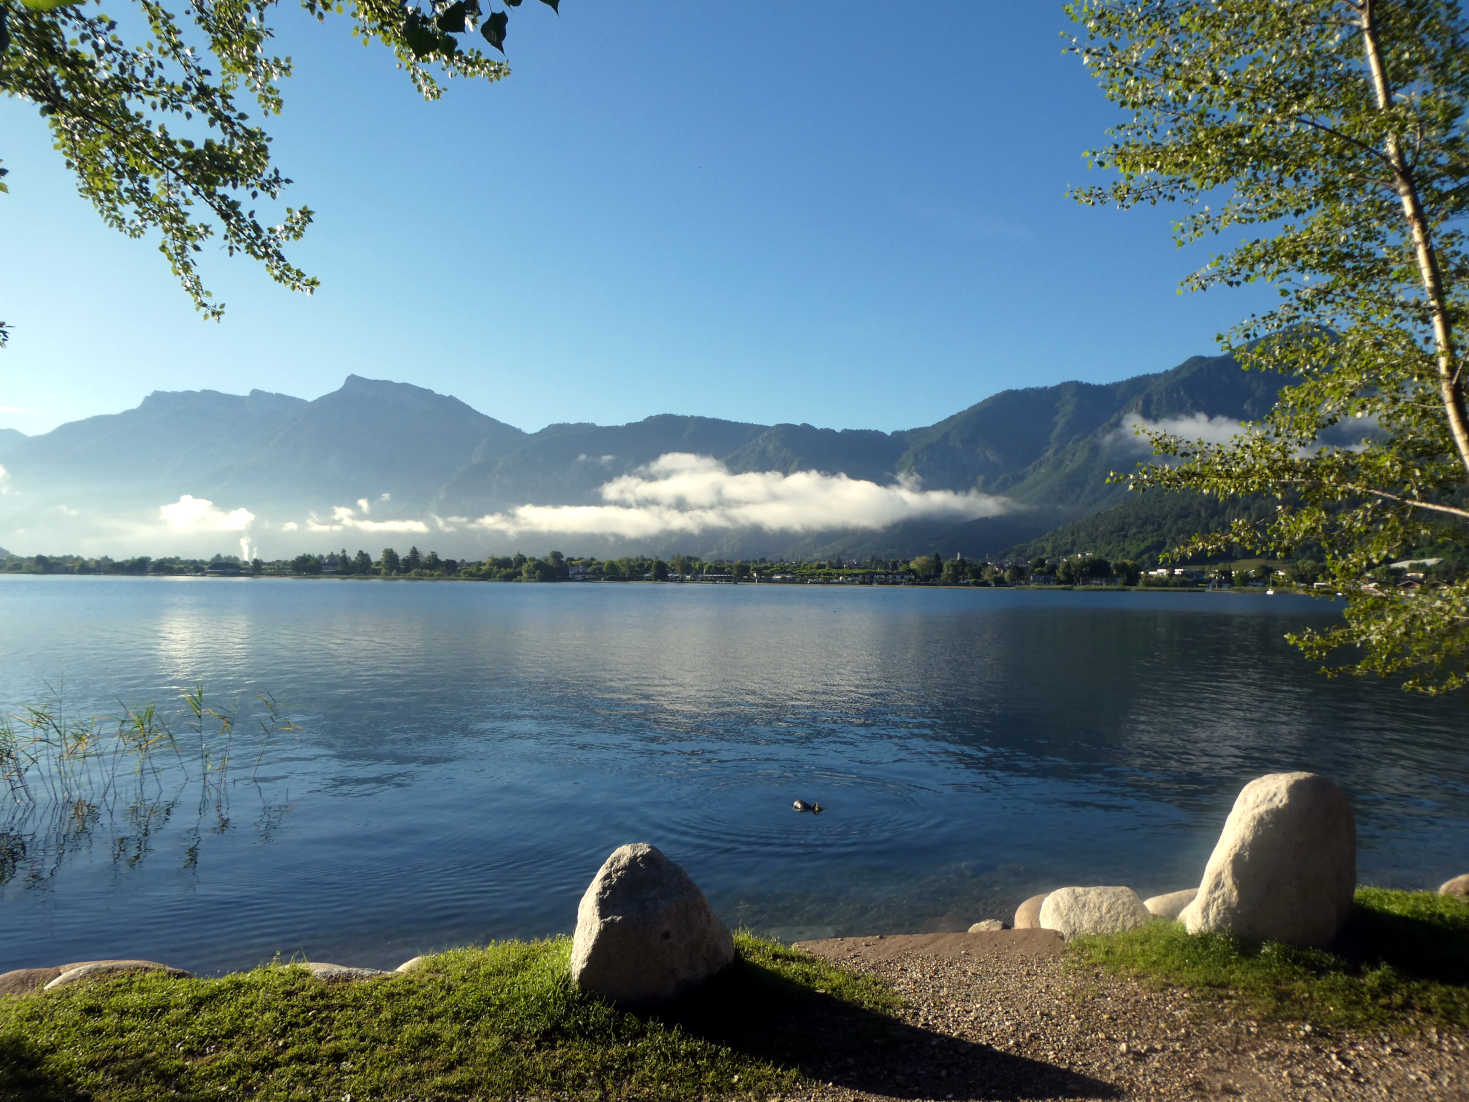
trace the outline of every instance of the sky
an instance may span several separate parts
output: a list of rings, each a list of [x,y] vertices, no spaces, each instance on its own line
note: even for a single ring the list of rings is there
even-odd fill
[[[253,262],[206,248],[203,276],[228,308],[222,323],[201,320],[152,242],[120,237],[81,199],[32,106],[0,100],[0,148],[11,193],[0,197],[0,317],[12,326],[11,346],[0,352],[0,425],[34,435],[83,417],[133,408],[152,390],[276,391],[310,399],[337,389],[349,373],[409,382],[460,398],[479,411],[530,432],[562,420],[617,424],[664,412],[890,431],[928,425],[1004,389],[1157,372],[1216,349],[1216,336],[1265,300],[1259,291],[1178,295],[1179,280],[1209,257],[1208,247],[1176,248],[1168,230],[1178,211],[1086,209],[1067,190],[1102,180],[1083,159],[1117,118],[1061,37],[1071,27],[1059,3],[944,0],[898,8],[858,8],[831,0],[769,5],[564,0],[559,17],[541,3],[513,8],[507,45],[512,74],[498,83],[453,82],[440,102],[424,103],[384,48],[363,49],[340,18],[318,25],[286,5],[275,10],[280,51],[295,59],[282,114],[269,120],[277,163],[294,181],[286,200],[319,212],[293,257],[323,284],[310,298],[281,289]]]

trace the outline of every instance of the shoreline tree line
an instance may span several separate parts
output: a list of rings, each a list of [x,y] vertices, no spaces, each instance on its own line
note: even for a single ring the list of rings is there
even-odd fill
[[[701,558],[680,553],[665,557],[638,555],[615,558],[569,557],[554,549],[543,557],[521,553],[474,560],[443,557],[433,550],[423,553],[415,544],[405,554],[387,546],[375,557],[364,550],[311,553],[271,560],[217,554],[209,558],[176,556],[115,558],[74,555],[11,555],[0,564],[0,572],[11,574],[76,575],[426,579],[448,579],[502,582],[625,582],[910,585],[990,587],[1011,586],[1201,588],[1293,586],[1303,589],[1326,584],[1327,571],[1320,560],[1308,556],[1280,563],[1262,559],[1165,566],[1086,553],[997,560],[931,553],[908,559],[883,558],[790,560]],[[1469,555],[1448,547],[1439,553],[1396,568],[1386,564],[1360,580],[1362,585],[1380,587],[1451,581],[1469,574]]]

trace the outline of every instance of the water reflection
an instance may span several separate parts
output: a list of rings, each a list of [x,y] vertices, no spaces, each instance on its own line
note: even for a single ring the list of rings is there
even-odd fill
[[[1260,772],[1305,766],[1333,775],[1355,798],[1365,880],[1435,884],[1468,864],[1469,760],[1459,703],[1410,699],[1379,686],[1321,682],[1280,637],[1332,611],[1316,602],[1211,596],[726,587],[251,582],[191,585],[95,580],[108,594],[64,579],[39,603],[1,578],[8,611],[28,632],[27,653],[0,666],[0,701],[23,706],[50,677],[87,689],[104,705],[197,678],[231,701],[268,686],[301,730],[247,777],[243,722],[224,802],[128,798],[80,832],[57,819],[46,858],[39,824],[0,825],[0,937],[17,957],[70,944],[73,956],[96,955],[108,929],[134,952],[205,969],[253,963],[249,953],[301,950],[390,966],[419,949],[490,936],[537,935],[571,926],[581,889],[611,847],[648,839],[685,864],[729,919],[782,934],[919,929],[1005,913],[1031,892],[1062,882],[1128,882],[1147,892],[1177,888],[1195,878],[1239,785]],[[795,796],[821,800],[822,817],[793,814]],[[20,888],[30,866],[43,870],[45,892]],[[68,612],[67,591],[89,608],[84,622]]]

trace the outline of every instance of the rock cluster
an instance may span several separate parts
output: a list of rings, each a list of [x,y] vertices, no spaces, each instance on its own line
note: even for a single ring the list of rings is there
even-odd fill
[[[1066,937],[1131,929],[1154,918],[1183,921],[1189,932],[1218,931],[1251,941],[1276,941],[1309,946],[1329,946],[1350,915],[1356,883],[1356,845],[1354,821],[1348,797],[1330,780],[1308,772],[1269,774],[1249,782],[1237,797],[1198,886],[1140,900],[1131,889],[1118,887],[1067,887],[1029,898],[1015,911],[1015,929],[1044,928],[1059,931]],[[1439,891],[1469,897],[1469,874],[1445,883]]]

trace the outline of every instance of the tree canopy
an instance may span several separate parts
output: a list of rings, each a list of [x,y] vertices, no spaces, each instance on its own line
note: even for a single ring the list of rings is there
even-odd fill
[[[270,277],[292,290],[310,293],[318,282],[289,259],[286,248],[302,237],[313,217],[306,205],[268,211],[256,204],[275,204],[290,181],[272,160],[269,134],[252,115],[275,115],[283,106],[280,82],[292,73],[292,60],[271,54],[273,0],[132,0],[113,18],[102,11],[101,0],[0,0],[0,91],[37,105],[83,196],[97,209],[105,224],[131,237],[155,237],[175,276],[204,316],[217,319],[222,311],[199,273],[198,258],[207,239],[217,236],[228,256],[242,253],[263,264]],[[387,46],[424,98],[437,99],[445,79],[464,77],[495,81],[508,74],[508,65],[481,52],[476,40],[503,54],[509,12],[472,0],[301,0],[305,10],[319,21],[343,16],[355,37]],[[0,346],[9,334],[0,321]],[[502,0],[507,7],[518,7],[523,0]],[[541,0],[556,10],[559,0]]]
[[[1193,290],[1262,280],[1280,291],[1278,308],[1246,319],[1224,339],[1247,368],[1278,371],[1291,380],[1268,415],[1222,446],[1151,433],[1155,451],[1171,458],[1142,467],[1129,478],[1134,488],[1186,489],[1226,498],[1262,494],[1274,498],[1274,510],[1195,537],[1186,552],[1241,547],[1277,558],[1307,551],[1325,560],[1325,577],[1348,598],[1342,622],[1333,628],[1294,638],[1333,671],[1399,676],[1408,688],[1437,692],[1469,684],[1469,580],[1407,590],[1368,581],[1372,571],[1438,543],[1463,545],[1469,533],[1469,426],[1465,390],[1468,259],[1464,217],[1469,198],[1469,20],[1454,0],[1086,0],[1067,7],[1081,29],[1071,46],[1125,117],[1090,160],[1113,180],[1076,193],[1087,204],[1183,204],[1174,232],[1180,244],[1223,233],[1230,245],[1183,282]]]

